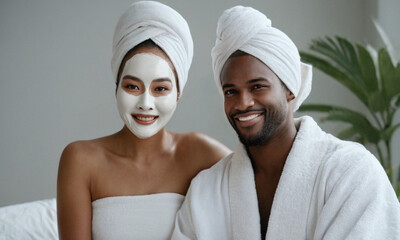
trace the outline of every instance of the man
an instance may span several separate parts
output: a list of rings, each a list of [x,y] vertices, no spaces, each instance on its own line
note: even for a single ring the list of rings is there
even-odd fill
[[[340,140],[322,131],[312,118],[306,116],[294,120],[293,114],[311,91],[311,67],[301,63],[297,48],[291,40],[281,31],[271,26],[271,22],[265,15],[254,9],[247,7],[237,6],[225,11],[218,21],[216,44],[212,51],[214,75],[217,84],[224,94],[225,112],[229,121],[239,136],[241,143],[234,153],[223,159],[211,168],[200,173],[192,182],[183,205],[177,215],[174,233],[172,239],[239,239],[243,240],[260,239],[400,239],[400,205],[384,171],[375,157],[360,144]]]

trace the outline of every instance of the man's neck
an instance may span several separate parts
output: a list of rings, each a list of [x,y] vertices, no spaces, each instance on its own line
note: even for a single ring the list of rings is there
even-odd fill
[[[290,151],[295,138],[297,133],[297,131],[293,121],[289,121],[291,122],[283,126],[265,145],[257,146],[253,146],[247,147],[247,151],[252,161],[254,172],[264,174],[272,177],[278,175],[280,175],[283,170],[286,159]]]

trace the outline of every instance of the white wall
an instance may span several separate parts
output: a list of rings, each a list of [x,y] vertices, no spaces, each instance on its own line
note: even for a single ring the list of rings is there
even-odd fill
[[[0,0],[0,206],[52,197],[56,195],[56,178],[59,157],[65,145],[74,140],[94,138],[110,134],[120,129],[122,125],[115,106],[114,85],[110,68],[112,34],[118,17],[131,2],[127,0],[114,1],[102,0],[67,1],[55,0]],[[167,4],[179,11],[187,20],[191,28],[195,46],[194,59],[188,82],[176,112],[168,127],[171,130],[180,132],[201,131],[213,136],[233,149],[237,143],[236,136],[224,116],[221,99],[218,95],[212,76],[210,52],[215,40],[215,29],[218,16],[227,8],[239,4],[252,6],[267,14],[272,20],[273,25],[286,32],[301,49],[306,50],[311,39],[327,35],[332,36],[337,34],[358,41],[365,40],[367,16],[369,9],[364,0],[347,1],[293,0],[280,1],[266,0],[234,1],[190,0],[162,0]],[[354,104],[355,109],[360,106],[348,91],[319,72],[314,73],[313,91],[307,102],[317,102],[345,104]],[[329,131],[333,130],[335,126],[323,125]]]

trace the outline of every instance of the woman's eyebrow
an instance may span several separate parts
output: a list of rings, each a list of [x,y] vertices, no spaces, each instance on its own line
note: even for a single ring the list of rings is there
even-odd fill
[[[153,82],[168,82],[172,83],[171,79],[169,78],[157,78],[159,79],[154,79]]]
[[[136,77],[130,75],[127,75],[123,76],[123,79],[127,79],[135,81],[139,81],[142,82],[142,80]]]

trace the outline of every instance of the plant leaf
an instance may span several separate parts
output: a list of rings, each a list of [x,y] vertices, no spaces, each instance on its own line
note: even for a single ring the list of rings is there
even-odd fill
[[[326,40],[321,39],[313,42],[310,49],[319,53],[323,55],[333,61],[341,71],[354,77],[354,73],[357,73],[357,69],[358,67],[356,53],[352,44],[344,38],[338,36],[336,37],[337,45],[333,39],[327,37]]]
[[[391,140],[392,137],[395,131],[400,128],[400,123],[399,123],[395,125],[390,127],[390,128],[385,129],[382,133],[382,137],[383,139],[388,141]]]
[[[389,38],[384,30],[375,18],[372,19],[372,20],[380,36],[386,47],[387,48],[392,61],[393,62],[398,62],[398,57],[397,59],[396,53],[392,44]]]
[[[307,111],[324,112],[328,114],[325,120],[330,121],[338,121],[347,123],[351,124],[353,129],[359,133],[362,138],[371,143],[378,143],[380,139],[379,140],[380,135],[379,130],[373,126],[369,120],[362,114],[358,112],[342,107],[328,105],[322,104],[304,104],[298,109],[301,111]]]
[[[355,80],[349,78],[349,76],[344,73],[339,69],[327,61],[315,55],[308,53],[304,52],[300,52],[301,58],[304,62],[312,64],[316,68],[320,70],[326,74],[332,77],[332,78],[345,86],[358,97],[361,102],[368,106],[369,103],[368,98],[368,93],[361,86],[357,84]]]
[[[366,48],[368,51],[374,62],[376,69],[377,71],[378,69],[378,54],[376,49],[370,45],[368,44],[366,47]]]
[[[350,139],[359,132],[354,128],[351,127],[351,128],[346,129],[337,134],[337,136],[338,138],[346,140],[346,139]]]
[[[397,98],[396,102],[395,103],[396,106],[399,107],[400,107],[400,94]]]
[[[379,50],[378,56],[379,68],[380,76],[382,80],[382,87],[388,98],[390,103],[390,101],[394,95],[395,96],[399,90],[400,85],[399,80],[396,80],[396,76],[397,74],[400,79],[400,68],[399,66],[399,70],[395,69],[395,68],[386,49],[387,48],[383,48]],[[399,72],[398,74],[396,73]]]
[[[341,55],[341,51],[340,49],[334,42],[331,38],[327,37],[328,42],[333,44],[333,47],[322,39],[313,40],[310,46],[310,49],[319,53],[322,55],[327,57],[338,64],[343,68],[347,67],[346,66],[343,62]]]
[[[304,104],[300,106],[298,110],[301,111],[307,111],[324,112],[328,112],[334,110],[335,108],[334,106],[321,104]]]
[[[368,119],[365,118],[362,114],[346,109],[344,110],[329,112],[327,118],[326,116],[326,120],[331,121],[338,121],[345,122],[351,124],[354,129],[357,130],[360,135],[365,138],[368,142],[373,143],[378,143],[380,139],[379,140],[380,133],[379,135],[379,130],[372,126]]]
[[[358,55],[358,59],[359,67],[361,71],[362,78],[365,83],[368,90],[369,91],[374,92],[378,90],[378,81],[376,72],[375,67],[375,65],[371,56],[365,47],[361,46],[362,45],[357,44]]]
[[[368,99],[369,101],[369,108],[374,112],[381,112],[385,111],[390,103],[388,104],[386,100],[386,97],[384,93],[379,91],[378,91],[371,93]]]
[[[391,81],[391,87],[393,87],[393,94],[395,95],[399,95],[400,93],[400,64],[399,62],[395,70],[395,75],[393,81],[392,83]]]
[[[352,75],[356,78],[361,75],[361,71],[360,73],[358,66],[358,60],[356,52],[354,46],[346,39],[341,37],[337,37],[337,41],[338,41],[344,55],[342,56],[346,58],[346,61],[351,64],[346,64],[345,68],[348,69],[348,73]]]

